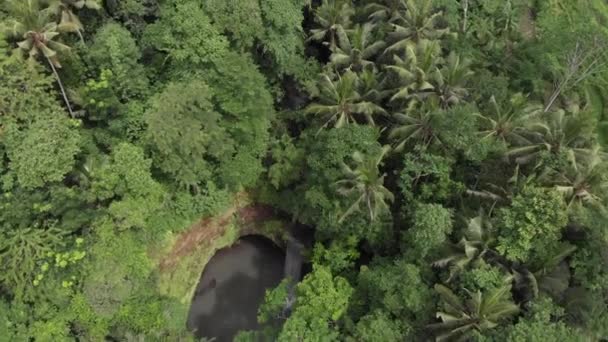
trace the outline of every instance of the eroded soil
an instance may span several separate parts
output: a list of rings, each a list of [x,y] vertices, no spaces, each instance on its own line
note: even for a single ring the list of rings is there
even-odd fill
[[[240,202],[237,197],[233,206],[232,206],[219,215],[202,219],[180,234],[168,253],[159,261],[159,267],[161,271],[167,271],[173,269],[182,258],[190,254],[199,248],[204,247],[223,234],[227,226],[234,221],[241,227],[245,228],[241,235],[245,235],[250,233],[251,227],[272,218],[274,214],[273,208],[266,205],[255,204],[251,204],[241,207]]]

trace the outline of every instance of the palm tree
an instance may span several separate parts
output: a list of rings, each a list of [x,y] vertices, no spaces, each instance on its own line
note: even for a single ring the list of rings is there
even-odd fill
[[[445,249],[445,256],[438,260],[433,262],[433,266],[442,268],[449,267],[449,276],[446,282],[450,282],[470,265],[474,264],[484,258],[488,254],[495,254],[491,248],[495,240],[494,231],[490,218],[482,211],[479,215],[469,220],[469,223],[460,241],[456,244],[449,243]]]
[[[536,178],[532,177],[527,177],[520,172],[520,165],[516,164],[513,171],[513,175],[504,183],[500,184],[490,183],[485,183],[485,189],[468,189],[465,191],[467,195],[475,197],[484,200],[490,200],[494,203],[501,202],[507,204],[511,202],[513,198],[527,187],[533,184]]]
[[[511,270],[514,277],[515,290],[524,296],[525,300],[531,300],[538,297],[541,292],[549,294],[555,297],[559,297],[568,289],[571,275],[569,264],[564,260],[576,251],[577,247],[568,243],[562,243],[551,257],[539,264],[530,266],[514,265]]]
[[[550,186],[554,186],[558,191],[564,195],[569,207],[574,204],[582,205],[587,204],[592,205],[599,208],[603,208],[603,200],[604,195],[608,189],[608,165],[605,160],[605,156],[603,152],[599,151],[599,147],[596,147],[591,154],[581,160],[576,158],[573,151],[570,151],[569,165],[564,170],[558,170],[551,168],[547,168],[539,177],[539,181]]]
[[[357,90],[359,84],[359,80],[356,74],[352,71],[348,71],[335,81],[331,80],[327,74],[322,75],[319,87],[318,103],[314,103],[307,107],[306,112],[322,115],[324,122],[322,127],[326,127],[330,122],[334,122],[334,126],[338,128],[350,123],[357,123],[356,117],[357,113],[363,115],[369,123],[373,125],[374,121],[372,117],[375,114],[386,114],[385,110],[379,106],[371,102],[364,100]]]
[[[391,52],[400,51],[406,49],[410,42],[418,42],[422,40],[433,40],[438,39],[448,32],[450,29],[438,29],[438,20],[443,12],[434,12],[432,1],[424,0],[403,0],[406,9],[399,12],[393,21],[393,32],[389,32],[389,40],[395,42],[387,48],[386,52]]]
[[[329,38],[329,46],[331,52],[335,51],[337,44],[337,35],[339,34],[344,35],[344,30],[347,29],[350,24],[350,18],[354,13],[354,9],[350,6],[350,1],[340,0],[323,0],[323,3],[315,11],[315,21],[321,27],[311,30],[311,35],[309,39],[317,41],[322,41],[327,38]]]
[[[437,313],[437,317],[443,322],[429,325],[429,329],[436,332],[436,341],[440,341],[453,340],[457,339],[462,341],[467,339],[476,331],[480,331],[492,329],[499,325],[503,321],[507,320],[519,312],[519,307],[511,300],[511,286],[509,283],[512,279],[506,278],[504,286],[490,290],[486,294],[479,291],[472,293],[465,290],[468,294],[470,298],[464,302],[446,286],[439,284],[435,284],[435,290],[439,294],[444,310]]]
[[[519,144],[527,142],[527,139],[522,135],[524,131],[524,126],[526,123],[536,119],[541,112],[542,108],[540,105],[528,105],[524,96],[520,92],[511,97],[509,104],[505,106],[500,106],[493,95],[489,100],[491,109],[485,114],[476,114],[480,120],[484,128],[480,133],[483,139],[493,138],[497,139],[505,144]]]
[[[59,75],[56,69],[61,67],[58,57],[57,52],[66,52],[70,50],[69,46],[58,42],[55,39],[61,34],[62,30],[52,19],[52,15],[42,7],[39,0],[11,0],[8,4],[9,11],[14,19],[10,20],[7,29],[9,36],[18,40],[16,52],[20,54],[27,54],[29,61],[34,61],[40,57],[47,61],[53,72],[59,86],[70,115],[75,117]]]
[[[372,33],[375,27],[371,24],[367,23],[363,25],[358,25],[351,30],[347,30],[347,36],[340,37],[338,46],[332,54],[330,58],[331,62],[338,67],[349,68],[358,72],[364,69],[365,67],[374,65],[374,56],[386,46],[385,42],[381,40],[374,40]]]
[[[46,9],[55,15],[59,18],[59,22],[58,26],[64,30],[70,32],[74,32],[78,34],[82,41],[83,37],[81,32],[84,31],[84,27],[81,22],[78,16],[74,13],[73,9],[81,9],[86,8],[96,10],[101,9],[101,6],[97,0],[46,0],[48,3],[48,8]]]
[[[470,61],[467,59],[462,59],[452,51],[445,62],[447,62],[440,70],[435,72],[433,79],[434,87],[440,102],[442,108],[446,108],[450,106],[458,104],[468,95],[468,91],[466,87],[466,82],[473,73],[470,69]]]
[[[381,23],[393,21],[398,15],[399,11],[406,7],[404,0],[381,0],[378,2],[374,2],[369,4],[364,7],[364,11],[369,14],[368,18],[375,22]]]
[[[404,59],[396,55],[393,57],[396,64],[387,66],[387,69],[395,73],[402,84],[391,98],[391,101],[403,100],[407,100],[414,97],[420,99],[431,95],[435,90],[435,86],[431,83],[433,74],[439,72],[438,65],[440,61],[440,47],[437,41],[422,40],[416,44],[408,44],[405,53]]]
[[[525,164],[538,159],[542,152],[548,152],[555,155],[562,153],[573,153],[575,159],[587,158],[593,151],[587,147],[588,143],[585,124],[581,118],[576,115],[568,115],[562,110],[549,113],[545,113],[544,121],[538,121],[528,124],[524,133],[525,138],[522,142],[520,146],[513,148],[507,152],[507,156],[514,157],[517,164]]]
[[[436,128],[441,120],[445,119],[445,112],[432,108],[434,105],[425,105],[416,110],[416,106],[412,106],[404,113],[395,113],[393,116],[397,122],[397,126],[391,129],[389,133],[389,138],[396,141],[394,148],[394,152],[401,152],[408,143],[413,141],[426,147],[439,140],[439,138]]]
[[[358,74],[359,85],[358,88],[362,99],[375,103],[381,103],[391,92],[391,90],[387,90],[384,81],[385,79],[383,74],[378,72],[372,68],[367,68]]]
[[[355,199],[353,203],[342,216],[338,221],[341,222],[354,212],[360,210],[362,203],[367,210],[370,220],[374,221],[380,212],[389,209],[387,202],[391,202],[395,199],[393,195],[384,185],[384,179],[387,174],[380,174],[379,166],[390,147],[384,146],[381,152],[378,156],[365,156],[359,152],[355,152],[352,157],[356,165],[353,169],[344,162],[343,167],[346,178],[336,182],[339,194]]]

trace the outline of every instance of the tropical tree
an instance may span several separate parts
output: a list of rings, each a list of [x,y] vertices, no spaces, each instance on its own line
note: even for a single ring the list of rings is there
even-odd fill
[[[479,291],[472,293],[466,290],[470,298],[463,302],[452,290],[445,286],[440,284],[435,284],[435,290],[439,294],[443,311],[437,312],[437,316],[442,322],[429,325],[429,329],[436,333],[436,341],[457,340],[466,340],[470,337],[477,331],[482,331],[492,329],[496,327],[502,322],[510,318],[519,312],[519,307],[511,300],[511,287],[508,283],[512,280],[507,278],[504,286],[489,290],[486,294]]]
[[[404,200],[409,201],[417,200],[419,201],[440,203],[455,197],[461,193],[464,188],[461,182],[452,179],[452,172],[455,159],[447,157],[425,150],[423,146],[417,146],[410,152],[403,154],[403,169],[400,171],[399,184]]]
[[[221,34],[221,25],[212,22],[208,12],[204,9],[200,1],[181,0],[173,2],[162,2],[159,9],[159,19],[145,27],[143,43],[147,46],[166,53],[166,60],[173,68],[178,69],[186,75],[191,75],[193,65],[204,65],[225,63],[229,57],[228,52],[230,43],[227,37]]]
[[[352,168],[344,162],[343,167],[345,178],[336,182],[337,190],[339,194],[355,199],[351,206],[349,207],[339,220],[341,222],[356,211],[361,210],[361,205],[364,205],[371,221],[375,220],[380,212],[389,209],[387,202],[391,202],[395,199],[393,195],[384,185],[384,179],[387,174],[381,174],[379,168],[383,158],[390,149],[386,145],[378,156],[365,156],[358,151],[352,154],[352,158],[356,166]]]
[[[39,188],[53,182],[61,182],[72,169],[81,150],[82,140],[78,130],[74,129],[74,125],[69,118],[59,114],[60,110],[36,112],[36,120],[27,126],[16,124],[16,120],[8,120],[3,123],[4,148],[6,148],[6,155],[10,160],[10,169],[14,171],[19,184],[25,188]]]
[[[569,162],[566,168],[558,170],[551,168],[546,168],[543,173],[539,176],[539,181],[554,187],[564,195],[569,207],[574,204],[587,204],[601,208],[603,208],[603,198],[608,188],[607,163],[606,164],[604,153],[599,151],[599,146],[586,158],[580,159],[575,158],[574,151],[570,152]]]
[[[435,90],[442,108],[444,108],[461,103],[468,94],[468,90],[465,85],[473,73],[470,69],[470,61],[467,59],[463,59],[452,51],[446,60],[446,64],[437,72],[434,73],[433,81]]]
[[[436,142],[439,138],[436,128],[438,124],[445,116],[443,110],[431,109],[422,108],[418,110],[414,109],[404,113],[395,113],[393,116],[398,124],[389,131],[389,138],[395,141],[394,152],[402,152],[406,145],[412,141],[423,146],[425,148]]]
[[[374,56],[383,49],[386,44],[384,41],[376,39],[373,35],[374,25],[367,23],[363,25],[358,25],[352,29],[346,31],[346,36],[341,37],[339,41],[338,46],[332,54],[330,59],[333,64],[338,67],[351,69],[358,72],[366,67],[374,65]]]
[[[448,29],[439,29],[439,20],[442,15],[442,11],[436,11],[433,7],[433,2],[425,0],[402,0],[403,8],[393,19],[393,32],[388,33],[389,41],[394,42],[385,50],[388,52],[394,52],[404,50],[412,42],[418,42],[422,40],[432,40],[440,38],[448,32]]]
[[[578,249],[577,247],[568,243],[561,243],[549,256],[540,262],[533,265],[515,265],[511,269],[514,279],[514,289],[519,292],[522,297],[529,300],[537,298],[541,292],[549,294],[556,298],[560,298],[570,285],[571,270],[565,259]]]
[[[576,114],[567,114],[562,109],[558,111],[547,113],[540,120],[536,120],[526,125],[526,129],[523,135],[526,138],[520,142],[519,145],[511,149],[507,152],[507,156],[512,157],[519,164],[525,164],[537,160],[541,153],[546,152],[554,155],[558,155],[562,153],[573,154],[574,158],[579,159],[588,157],[592,152],[589,146],[589,141],[587,137],[591,135],[586,130],[586,125],[580,116]]]
[[[372,342],[375,341],[405,341],[413,331],[411,325],[405,320],[392,318],[389,314],[381,310],[375,310],[360,319],[356,326],[355,338],[354,341]]]
[[[349,302],[354,290],[345,278],[333,275],[328,267],[318,265],[296,286],[297,298],[290,316],[286,321],[276,341],[282,342],[301,341],[336,341],[339,337],[339,332],[337,328],[337,322],[346,314]]]
[[[410,205],[413,207],[409,229],[402,234],[402,249],[410,260],[414,260],[418,263],[424,264],[427,257],[432,254],[445,243],[452,231],[453,227],[453,211],[439,204],[431,203],[415,202]]]
[[[403,58],[397,55],[393,56],[395,64],[387,66],[388,70],[393,72],[397,77],[399,81],[399,87],[395,90],[395,94],[391,97],[391,101],[406,100],[413,98],[423,99],[433,94],[435,87],[432,82],[432,76],[436,73],[440,73],[438,66],[441,49],[437,41],[422,40],[416,44],[410,42],[405,49],[405,54]]]
[[[113,222],[117,228],[126,229],[133,227],[145,227],[146,218],[152,215],[154,211],[158,209],[163,198],[164,193],[162,188],[151,176],[150,169],[152,161],[144,158],[143,149],[127,143],[122,143],[113,146],[111,160],[106,159],[101,161],[96,166],[94,160],[90,160],[87,165],[90,178],[90,196],[94,198],[99,202],[110,199],[114,201],[108,206],[108,212],[113,218]]]
[[[334,122],[336,128],[342,127],[347,124],[356,123],[356,115],[360,114],[364,116],[368,123],[374,125],[373,114],[386,114],[385,110],[372,102],[364,100],[358,91],[359,79],[357,75],[352,71],[348,71],[339,77],[335,82],[327,74],[323,74],[319,83],[319,88],[318,103],[314,103],[307,107],[306,112],[321,115],[323,116],[323,123],[322,127],[326,127],[330,122]]]
[[[111,22],[98,29],[88,47],[87,55],[90,59],[90,63],[95,66],[96,69],[100,71],[102,80],[104,74],[109,75],[109,82],[110,89],[121,102],[125,103],[129,103],[136,99],[140,99],[149,94],[149,80],[144,68],[140,61],[142,56],[141,51],[135,39],[128,30],[117,23]]]
[[[498,237],[496,250],[510,261],[524,263],[530,263],[545,259],[547,254],[559,245],[563,230],[568,222],[568,215],[566,206],[561,195],[555,190],[531,186],[527,186],[512,199],[510,207],[501,208],[498,213]]]
[[[369,13],[369,18],[374,22],[386,22],[393,21],[398,15],[400,10],[405,7],[405,2],[402,0],[380,0],[380,1],[367,4],[364,8],[364,12]]]
[[[357,74],[359,82],[358,90],[363,100],[375,103],[381,103],[392,92],[390,89],[386,89],[384,73],[379,72],[372,68],[367,68]]]
[[[513,95],[507,104],[498,104],[496,99],[493,95],[489,101],[490,107],[485,114],[476,114],[480,120],[482,128],[480,132],[482,139],[494,138],[506,144],[518,144],[528,141],[523,135],[524,129],[524,125],[531,120],[535,119],[541,112],[542,107],[539,105],[528,104],[523,94],[519,93]]]
[[[323,0],[323,2],[315,11],[315,21],[319,27],[311,30],[311,35],[309,39],[317,41],[322,41],[329,38],[329,43],[324,43],[329,45],[330,51],[335,51],[337,46],[337,39],[338,35],[344,36],[345,29],[349,28],[350,22],[350,18],[354,13],[354,9],[350,6],[350,1],[340,0]]]
[[[497,339],[505,341],[530,342],[555,341],[586,342],[600,340],[605,336],[605,324],[600,323],[601,327],[596,328],[593,333],[589,333],[583,332],[580,326],[573,324],[572,313],[565,315],[562,307],[552,301],[550,297],[544,296],[533,302],[531,302],[526,313],[521,317],[519,317],[516,324],[493,335]],[[591,307],[588,313],[593,315],[587,322],[593,321],[598,322],[602,322],[601,313],[607,305],[600,300],[595,302],[600,310],[596,311]],[[582,295],[579,291],[576,291],[576,305],[580,307]]]
[[[17,40],[17,47],[16,52],[20,54],[26,54],[29,60],[33,61],[39,58],[43,58],[51,68],[59,86],[70,115],[74,118],[74,114],[57,70],[61,65],[59,61],[58,52],[66,52],[70,50],[69,46],[61,43],[56,40],[61,33],[65,31],[64,27],[58,25],[53,19],[53,14],[44,8],[39,0],[9,0],[8,7],[11,17],[6,28],[8,36]]]
[[[48,253],[55,252],[57,248],[63,245],[63,235],[66,235],[60,229],[53,227],[42,227],[20,228],[14,229],[3,227],[3,232],[0,236],[0,261],[3,271],[0,276],[0,280],[16,297],[20,299],[24,298],[31,299],[36,290],[32,284],[36,272],[40,267],[38,262],[48,256]]]
[[[369,303],[369,312],[376,310],[381,310],[400,320],[409,324],[424,321],[432,314],[434,307],[430,305],[434,300],[433,291],[427,284],[425,280],[425,272],[418,266],[401,257],[395,258],[376,258],[368,265],[361,266],[357,281],[360,298]]]
[[[495,239],[495,230],[489,217],[483,211],[479,215],[469,220],[467,227],[463,232],[463,236],[457,244],[449,243],[445,246],[443,257],[433,262],[433,266],[442,268],[449,267],[449,276],[446,281],[449,283],[459,274],[471,265],[491,254],[497,254],[492,249]]]
[[[212,172],[210,165],[210,159],[214,161],[233,153],[234,143],[226,129],[220,125],[222,115],[217,112],[211,97],[211,91],[206,83],[201,79],[196,77],[186,81],[171,83],[161,92],[155,95],[149,109],[144,115],[147,126],[147,136],[154,158],[155,166],[172,177],[179,185],[196,191],[200,183],[211,178]]]
[[[99,0],[43,0],[48,2],[48,7],[46,10],[56,15],[59,19],[59,26],[64,30],[77,33],[82,41],[82,31],[84,31],[84,27],[79,18],[74,12],[74,9],[81,9],[86,8],[96,10],[102,9]]]

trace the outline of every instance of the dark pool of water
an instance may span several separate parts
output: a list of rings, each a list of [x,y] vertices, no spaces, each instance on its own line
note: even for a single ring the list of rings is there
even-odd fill
[[[272,241],[260,236],[247,236],[242,238],[233,246],[219,250],[210,260],[205,267],[198,285],[190,310],[187,325],[199,337],[215,338],[216,342],[231,341],[237,332],[241,330],[252,330],[258,328],[257,318],[257,311],[259,306],[263,301],[265,290],[276,286],[283,279],[285,254]]]

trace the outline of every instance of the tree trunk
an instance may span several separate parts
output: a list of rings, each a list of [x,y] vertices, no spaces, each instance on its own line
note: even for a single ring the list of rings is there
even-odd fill
[[[463,5],[463,11],[464,13],[463,17],[462,32],[465,33],[467,28],[468,14],[468,9],[469,5],[468,0],[464,0]]]
[[[60,88],[63,98],[68,109],[69,113],[72,118],[75,118],[75,116],[72,109],[68,99],[64,88],[59,75],[52,61],[48,58],[47,59],[47,60],[53,72],[57,82]]]
[[[545,113],[547,113],[551,108],[559,96],[561,92],[561,88],[563,88],[560,86],[553,92],[548,102],[543,111]]]

